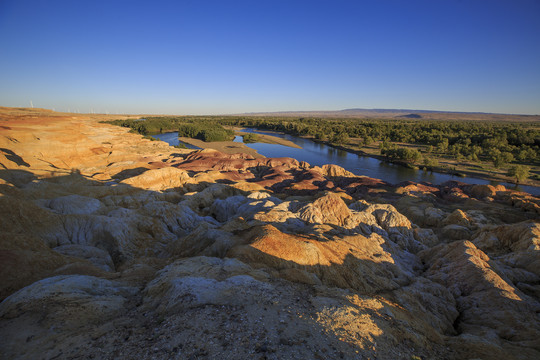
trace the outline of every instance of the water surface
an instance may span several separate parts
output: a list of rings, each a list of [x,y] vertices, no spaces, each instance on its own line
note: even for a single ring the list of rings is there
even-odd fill
[[[179,140],[178,136],[178,132],[168,132],[166,133],[151,135],[151,136],[155,138],[168,143],[169,145],[174,146],[181,144],[185,145],[187,149],[200,149],[199,147],[189,144],[183,142]]]
[[[301,149],[276,144],[258,143],[245,144],[265,157],[292,157],[299,161],[305,161],[312,165],[319,166],[326,164],[336,164],[357,175],[362,175],[383,180],[395,184],[405,181],[424,182],[435,184],[440,184],[450,180],[455,180],[471,184],[489,184],[494,185],[501,184],[510,189],[515,189],[536,195],[540,195],[540,187],[528,186],[518,186],[514,184],[492,181],[470,177],[460,177],[452,175],[414,169],[386,162],[367,156],[362,156],[306,139],[287,134],[249,129],[244,129],[243,132],[247,132],[271,135],[291,141],[300,146]],[[173,132],[153,136],[174,145],[179,144],[177,133]],[[234,142],[243,142],[241,136],[236,136]],[[187,144],[189,148],[194,148]]]

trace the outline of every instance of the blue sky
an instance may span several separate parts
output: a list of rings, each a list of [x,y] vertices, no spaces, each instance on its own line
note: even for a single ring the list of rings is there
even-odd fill
[[[302,110],[336,110],[348,108],[395,108],[540,114],[540,0],[463,0],[283,1],[279,0],[217,1],[54,1],[0,0],[0,106],[28,106],[31,99],[34,106],[84,112],[196,114]]]

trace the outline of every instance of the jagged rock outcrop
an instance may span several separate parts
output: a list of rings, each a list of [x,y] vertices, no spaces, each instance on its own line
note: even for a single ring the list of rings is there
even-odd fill
[[[331,177],[356,177],[356,175],[350,172],[339,166],[332,164],[326,164],[320,167],[320,171],[318,167],[313,168],[321,172],[324,176]]]
[[[248,237],[250,244],[236,247],[227,252],[227,256],[234,257],[251,264],[263,264],[268,267],[280,271],[284,271],[286,277],[290,276],[290,269],[296,269],[315,274],[320,281],[326,285],[347,288],[352,288],[362,292],[372,294],[379,291],[395,289],[409,282],[411,273],[407,265],[397,263],[390,252],[385,250],[385,240],[375,233],[368,237],[360,235],[337,238],[331,241],[310,236],[297,236],[283,233],[271,225],[255,228]],[[305,275],[305,279],[311,279],[310,275]]]
[[[88,260],[92,264],[97,267],[105,271],[114,271],[115,266],[112,259],[110,255],[106,250],[100,249],[96,247],[83,245],[73,244],[69,244],[55,247],[54,250],[60,254],[77,258]]]
[[[157,311],[161,313],[172,313],[194,307],[199,307],[205,305],[240,305],[244,306],[261,298],[271,298],[274,288],[263,280],[269,279],[269,275],[262,271],[253,269],[247,265],[235,259],[223,259],[203,257],[195,257],[183,260],[179,260],[161,270],[145,289],[147,305],[149,307],[157,307]]]
[[[22,289],[5,299],[0,305],[0,335],[3,339],[1,348],[3,356],[10,358],[16,357],[27,358],[49,358],[61,356],[62,352],[54,351],[55,343],[59,341],[69,341],[69,334],[81,328],[95,327],[106,322],[110,317],[117,317],[125,312],[125,307],[129,297],[133,296],[138,290],[134,288],[123,286],[112,281],[91,276],[75,275],[64,275],[47,278],[36,282]],[[19,346],[24,343],[29,343],[34,346]]]
[[[347,206],[339,196],[330,192],[329,194],[319,198],[311,203],[308,204],[299,210],[299,218],[309,223],[330,224],[339,226],[343,226],[347,218],[351,217],[351,213]]]
[[[176,189],[182,187],[190,178],[186,171],[172,167],[165,167],[157,169],[151,169],[146,171],[139,175],[131,177],[121,181],[122,184],[126,184],[135,187],[151,190],[155,190]]]
[[[469,241],[457,241],[450,244],[442,244],[421,253],[422,260],[430,266],[424,276],[448,288],[456,300],[459,317],[454,325],[456,330],[465,341],[470,343],[469,346],[485,346],[485,339],[491,339],[491,346],[493,352],[505,352],[501,348],[505,347],[516,350],[523,346],[529,348],[520,355],[525,357],[534,354],[539,345],[540,325],[538,314],[540,303],[535,299],[528,296],[518,289],[509,279],[502,276],[497,271],[497,267],[486,254]]]
[[[102,208],[101,202],[97,199],[79,195],[75,194],[63,196],[47,200],[41,202],[43,207],[48,208],[59,214],[92,214],[98,211]]]

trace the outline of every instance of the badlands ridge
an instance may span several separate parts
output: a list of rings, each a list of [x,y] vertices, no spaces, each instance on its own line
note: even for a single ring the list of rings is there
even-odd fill
[[[128,129],[99,123],[105,117],[57,113],[41,110],[0,108],[0,340],[0,358],[5,359],[488,359],[539,359],[540,351],[540,198],[498,187],[451,182],[438,186],[414,183],[390,184],[380,180],[356,176],[336,166],[313,167],[290,158],[256,158],[243,154],[227,155],[213,150],[181,150],[128,133]]]

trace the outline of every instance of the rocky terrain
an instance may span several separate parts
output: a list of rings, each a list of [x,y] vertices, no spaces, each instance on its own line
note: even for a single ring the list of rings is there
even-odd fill
[[[128,129],[101,124],[99,117],[3,108],[0,112],[0,340],[0,358],[5,359],[527,359],[540,358],[540,198],[498,187],[451,182],[438,186],[414,183],[390,184],[380,180],[356,176],[336,166],[313,167],[290,158],[256,158],[243,154],[228,155],[212,150],[181,150],[128,133]]]

